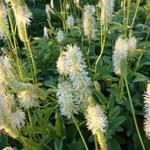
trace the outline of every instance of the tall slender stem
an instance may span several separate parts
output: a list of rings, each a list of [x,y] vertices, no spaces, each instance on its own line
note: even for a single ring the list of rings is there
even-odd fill
[[[131,0],[128,0],[127,5],[127,16],[126,25],[128,28],[129,21],[130,9]]]
[[[79,133],[81,138],[86,150],[89,150],[84,138],[78,125],[75,118],[74,117],[73,115],[72,118]]]
[[[130,92],[128,85],[128,83],[126,78],[124,75],[124,78],[125,82],[128,95],[131,109],[133,117],[134,122],[138,136],[141,143],[141,145],[143,149],[143,150],[147,150],[145,148],[145,146],[142,139],[139,129],[137,122],[134,108],[131,97]]]
[[[137,14],[139,8],[140,2],[142,0],[137,0],[136,10],[135,11],[133,19],[131,24],[130,33],[131,34],[133,26],[134,26],[134,24]]]

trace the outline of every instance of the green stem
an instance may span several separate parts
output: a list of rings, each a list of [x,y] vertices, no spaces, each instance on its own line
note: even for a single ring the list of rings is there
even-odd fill
[[[10,15],[10,11],[8,11],[8,17],[10,24],[12,34],[14,45],[14,52],[16,56],[17,61],[16,59],[16,61],[19,74],[21,80],[23,81],[23,76],[21,68],[21,64],[19,58],[17,50],[17,46],[16,42],[17,44],[16,40],[15,33],[13,26],[12,20]]]
[[[130,30],[130,34],[131,34],[133,26],[134,26],[134,24],[137,14],[139,8],[140,2],[142,0],[137,0],[137,3],[135,12],[132,22]]]
[[[74,117],[73,115],[72,118],[79,133],[81,138],[86,150],[89,150],[84,138],[78,125],[75,118]]]
[[[106,38],[106,26],[105,24],[104,31],[104,37],[102,37],[102,24],[101,26],[101,49],[100,54],[97,59],[95,65],[95,73],[97,70],[97,66],[102,55],[104,51],[105,44]]]
[[[139,129],[137,122],[134,108],[131,97],[130,92],[128,85],[128,83],[126,78],[124,75],[124,78],[125,82],[128,95],[130,104],[133,117],[134,122],[138,136],[141,143],[141,145],[143,149],[143,150],[147,150],[145,148],[145,146],[142,139]]]
[[[130,12],[130,6],[131,0],[128,0],[127,7],[127,15],[126,26],[128,27],[129,18]]]
[[[34,80],[34,76],[33,69],[31,63],[29,52],[27,52],[27,57],[30,69],[32,78],[33,82]],[[27,51],[28,49],[28,47],[25,41],[24,44]]]
[[[96,135],[94,135],[94,140],[95,146],[95,150],[98,150],[97,139]]]
[[[29,42],[30,41],[27,41],[28,51],[29,49],[29,54],[31,58],[31,60],[33,67],[34,73],[33,71],[34,75],[34,82],[37,83],[36,72],[36,68],[35,63],[32,52]]]
[[[30,113],[29,110],[29,108],[27,111],[29,120],[31,127],[33,126],[32,122],[32,118]]]
[[[90,38],[88,38],[88,42],[89,44],[87,56],[88,60],[88,64],[90,68],[90,54],[91,42]]]

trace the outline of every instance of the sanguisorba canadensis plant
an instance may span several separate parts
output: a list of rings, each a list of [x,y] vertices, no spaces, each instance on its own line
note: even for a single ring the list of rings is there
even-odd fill
[[[40,8],[27,6],[25,0],[0,0],[0,36],[3,46],[0,58],[0,131],[5,134],[0,139],[0,149],[9,150],[17,149],[36,150],[62,150],[66,149],[71,150],[95,150],[102,150],[141,149],[145,150],[149,148],[150,128],[150,118],[149,108],[150,98],[149,69],[149,36],[149,11],[150,1],[145,1],[107,0],[89,1],[89,5],[86,1],[74,0],[62,0],[58,1],[50,0],[49,4],[40,3]],[[28,33],[28,26],[34,27],[35,23],[39,25],[44,34],[40,37],[34,37]],[[144,83],[148,83],[146,92],[142,95],[145,88]],[[45,16],[38,19],[33,19],[42,15]],[[44,23],[38,21],[42,18]],[[144,137],[144,131],[148,138]],[[144,108],[143,105],[142,96],[144,100]],[[32,24],[32,20],[37,22]],[[45,7],[45,10],[39,10]],[[145,111],[143,114],[143,107]]]

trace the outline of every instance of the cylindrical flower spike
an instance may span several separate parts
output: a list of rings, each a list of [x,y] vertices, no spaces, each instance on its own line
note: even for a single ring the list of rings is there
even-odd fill
[[[128,55],[128,42],[127,40],[122,38],[123,37],[119,37],[116,42],[115,45],[115,49],[113,53],[113,59],[112,57],[113,61],[114,71],[116,75],[121,75],[122,63],[122,61],[126,59]]]
[[[72,82],[73,87],[78,94],[77,93],[78,99],[78,101],[82,104],[84,104],[80,106],[86,106],[87,100],[88,98],[91,94],[90,86],[92,85],[91,79],[88,76],[88,72],[86,71],[87,67],[82,54],[80,50],[80,48],[75,45],[67,45],[65,55],[66,68],[69,76],[70,81]]]
[[[102,25],[104,25],[110,23],[112,16],[112,15],[114,8],[114,0],[102,0],[101,11],[101,21]]]
[[[0,3],[0,38],[3,38],[8,39],[9,35],[9,29],[7,17],[7,10],[5,6],[1,1]]]
[[[75,97],[73,95],[74,92],[70,83],[66,81],[62,82],[61,81],[58,85],[57,94],[58,104],[59,102],[61,114],[69,118],[69,119],[71,118],[73,114],[77,114],[78,112],[78,105],[76,104],[77,100],[75,100]]]
[[[93,37],[95,30],[95,7],[92,5],[86,5],[85,7],[84,5],[83,18],[83,25],[85,37],[86,36],[89,38],[93,38]]]
[[[144,130],[146,135],[150,140],[150,83],[148,83],[147,88],[147,90],[145,94],[144,95],[144,102],[145,114],[144,119],[145,117],[144,124]]]

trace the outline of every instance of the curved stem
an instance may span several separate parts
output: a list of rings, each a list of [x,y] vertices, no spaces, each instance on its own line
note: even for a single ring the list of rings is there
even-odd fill
[[[138,136],[143,150],[147,150],[145,148],[145,146],[142,139],[139,129],[137,122],[134,108],[131,97],[129,89],[128,84],[126,77],[124,77],[125,82],[128,95],[130,103],[132,113],[134,122]]]
[[[81,138],[86,150],[89,150],[84,138],[78,125],[73,115],[72,118],[79,133]]]
[[[97,66],[102,55],[104,50],[104,47],[105,47],[105,41],[106,41],[106,27],[104,28],[105,31],[104,32],[104,38],[102,38],[102,35],[101,35],[101,51],[100,51],[100,55],[98,57],[95,64],[95,73],[97,69]],[[102,34],[102,31],[101,31],[101,34]],[[102,29],[101,29],[102,30]]]

